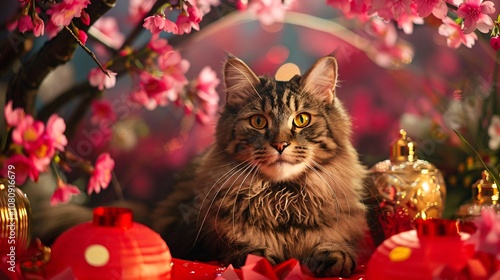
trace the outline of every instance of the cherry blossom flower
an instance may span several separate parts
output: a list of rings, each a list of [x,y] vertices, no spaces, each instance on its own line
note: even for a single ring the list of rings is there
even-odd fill
[[[493,20],[486,14],[491,14],[495,12],[494,3],[490,1],[474,0],[466,0],[458,6],[457,14],[459,17],[464,19],[464,28],[463,33],[468,34],[472,33],[476,28],[483,33],[487,33],[493,26]]]
[[[369,17],[367,14],[368,8],[366,1],[346,0],[326,0],[326,4],[331,6],[342,11],[345,17],[350,19],[355,18],[363,22],[368,21]]]
[[[176,24],[178,29],[176,33],[176,34],[181,35],[186,34],[184,33],[189,33],[194,29],[198,31],[199,31],[199,22],[201,21],[202,17],[201,11],[195,6],[189,6],[186,11],[182,12],[178,17],[176,21]]]
[[[30,159],[33,163],[36,168],[41,172],[47,171],[50,163],[55,154],[54,142],[45,132],[41,137],[26,150],[28,154]]]
[[[446,7],[446,2],[442,0],[414,0],[414,4],[416,4],[417,8],[418,15],[422,18],[428,17],[431,13],[436,17],[440,19],[442,19],[446,17],[448,10],[447,5]]]
[[[99,32],[103,36],[99,37],[109,46],[113,48],[118,49],[122,45],[125,40],[125,37],[120,31],[118,22],[115,17],[106,16],[98,19],[90,28],[91,30]],[[96,46],[100,46],[100,44],[96,44]]]
[[[257,16],[262,24],[266,25],[270,25],[276,22],[281,22],[284,20],[285,12],[288,8],[288,7],[284,5],[282,0],[254,0],[249,3],[247,10],[251,12]]]
[[[477,229],[475,233],[467,240],[467,243],[474,244],[476,250],[498,256],[500,253],[500,215],[496,213],[494,209],[485,207],[481,212],[481,216],[476,222]]]
[[[78,30],[78,37],[80,41],[84,44],[85,44],[88,38],[88,36],[85,31],[81,30]]]
[[[87,7],[91,0],[63,0],[63,1],[53,5],[50,8],[46,13],[51,16],[52,23],[58,26],[68,26],[73,19],[73,18],[77,18],[81,17],[83,9]]]
[[[196,4],[200,11],[203,15],[207,14],[210,10],[211,8],[209,7],[213,6],[217,6],[220,5],[220,1],[218,0],[197,0],[196,3]],[[236,1],[239,2],[241,1]]]
[[[18,28],[19,32],[23,33],[33,30],[33,22],[30,16],[28,15],[24,15],[20,17],[18,21]]]
[[[66,124],[62,118],[55,114],[54,114],[49,117],[46,127],[46,132],[48,136],[52,139],[54,148],[60,151],[64,151],[64,147],[67,145],[68,141],[64,133],[66,128]]]
[[[16,128],[12,131],[12,138],[13,142],[23,147],[28,150],[32,150],[38,146],[38,142],[42,136],[44,132],[44,125],[41,121],[35,120],[31,115],[26,115],[18,124]]]
[[[488,134],[490,138],[488,145],[491,150],[495,150],[499,148],[500,146],[500,116],[496,115],[495,115],[491,117],[491,122],[488,128]]]
[[[372,10],[377,12],[378,16],[387,21],[393,19],[397,20],[402,13],[407,13],[411,14],[411,8],[410,6],[412,2],[411,0],[394,0],[396,1],[388,0],[372,0]]]
[[[465,34],[464,33],[461,28],[453,19],[447,17],[443,19],[443,24],[439,27],[438,32],[441,35],[447,37],[447,45],[452,48],[458,48],[462,44],[470,48],[472,47],[477,39],[477,35],[475,33]]]
[[[8,127],[16,127],[21,121],[25,116],[25,111],[21,108],[12,109],[13,103],[12,99],[5,105],[4,112],[4,116]]]
[[[16,178],[16,185],[23,185],[29,177],[33,182],[37,181],[39,176],[39,172],[33,163],[33,161],[28,158],[24,155],[20,154],[14,154],[14,155],[6,159],[4,163],[4,167],[2,171],[3,176],[7,178],[7,167],[10,165],[15,166]]]
[[[90,15],[84,10],[82,10],[81,15],[81,20],[84,25],[89,26],[90,24]]]
[[[96,124],[103,120],[109,122],[114,122],[117,118],[115,113],[111,104],[108,100],[94,100],[91,105],[92,112],[91,123]]]
[[[35,13],[33,20],[34,27],[33,28],[33,34],[35,37],[39,37],[44,35],[44,30],[45,28],[44,21]]]
[[[413,25],[416,24],[421,24],[425,23],[423,18],[418,16],[416,12],[416,5],[412,2],[411,9],[412,13],[410,14],[406,13],[402,13],[400,16],[397,20],[398,27],[402,29],[405,34],[412,34],[413,32]]]
[[[156,1],[157,0],[130,0],[129,3],[129,17],[133,24],[137,23],[144,18],[144,17],[150,10]]]
[[[89,195],[93,192],[98,193],[103,189],[106,189],[111,181],[112,175],[111,173],[115,165],[114,160],[110,157],[109,153],[103,153],[98,156],[95,165],[87,186],[87,191]]]
[[[200,103],[198,112],[196,114],[197,119],[200,123],[205,124],[212,120],[214,115],[218,108],[219,96],[215,88],[219,85],[220,81],[217,77],[216,72],[207,66],[208,67],[203,68],[199,75],[195,84],[196,94],[198,99]]]
[[[155,109],[158,106],[164,106],[168,104],[170,99],[174,99],[176,95],[173,88],[173,79],[168,77],[169,76],[159,77],[155,76],[148,72],[141,72],[139,86],[130,96],[130,100],[136,103],[143,105],[146,109],[151,110]]]
[[[73,195],[78,195],[80,194],[80,190],[75,186],[70,184],[65,183],[62,179],[58,179],[57,182],[57,187],[51,197],[50,202],[52,206],[56,205],[60,203],[65,203],[69,202],[69,201]]]
[[[161,31],[165,31],[165,32],[177,34],[178,30],[178,26],[174,23],[166,18],[162,15],[154,15],[146,18],[144,21],[143,27],[148,30],[153,34],[157,34],[161,32]]]
[[[154,35],[153,35],[147,46],[154,52],[158,53],[159,54],[164,54],[168,52],[173,51],[173,47],[170,45],[169,45],[167,40]]]
[[[108,75],[102,72],[101,68],[96,67],[91,70],[90,71],[88,75],[88,80],[90,85],[96,87],[100,90],[109,89],[114,87],[116,83],[116,77],[117,73],[113,72],[114,71],[107,70]]]
[[[48,37],[50,39],[56,36],[59,31],[62,30],[62,26],[55,25],[52,21],[48,20],[45,26],[45,33]]]

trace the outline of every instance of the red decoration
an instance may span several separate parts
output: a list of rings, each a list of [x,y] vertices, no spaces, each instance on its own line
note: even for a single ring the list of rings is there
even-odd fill
[[[126,208],[106,207],[99,207],[94,209],[94,216],[93,221],[78,225],[70,229],[57,238],[52,248],[51,258],[46,267],[47,279],[67,276],[81,279],[171,279],[171,257],[170,252],[166,244],[156,232],[141,224],[133,222],[132,211]]]
[[[393,236],[387,239],[379,246],[370,259],[367,265],[366,278],[371,280],[386,279],[403,279],[407,280],[438,279],[455,279],[459,272],[468,265],[468,260],[475,254],[474,245],[464,243],[471,236],[467,233],[459,232],[459,227],[456,221],[437,219],[431,219],[425,220],[419,219],[415,221],[417,229],[403,232]]]

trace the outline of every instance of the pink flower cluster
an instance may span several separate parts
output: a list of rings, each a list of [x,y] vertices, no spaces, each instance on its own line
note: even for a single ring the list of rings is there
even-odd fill
[[[163,39],[159,38],[152,40],[148,47],[156,53],[157,57],[155,65],[150,65],[147,70],[142,68],[136,76],[136,86],[130,96],[130,100],[134,102],[142,105],[149,110],[153,110],[158,106],[165,106],[170,103],[178,100],[184,86],[188,84],[185,74],[189,68],[189,62],[181,57],[180,53],[176,51]]]
[[[376,16],[381,18],[388,23],[392,20],[397,22],[398,27],[403,29],[407,34],[412,33],[412,24],[422,24],[424,19],[432,14],[436,18],[442,20],[442,24],[439,28],[439,34],[443,36],[447,37],[447,43],[449,47],[456,48],[463,44],[471,48],[478,36],[474,32],[476,29],[485,34],[494,27],[494,21],[488,16],[495,12],[494,3],[490,1],[476,0],[465,0],[457,5],[451,0],[340,0],[327,0],[327,4],[342,11],[346,17],[353,18],[357,18],[363,21],[370,21]],[[454,11],[456,16],[456,20],[450,17],[450,11]]]
[[[22,185],[29,178],[36,182],[40,172],[47,172],[49,165],[57,150],[62,151],[67,144],[67,140],[64,134],[66,128],[64,120],[55,114],[50,117],[46,126],[41,121],[35,120],[31,115],[25,115],[23,110],[19,108],[12,109],[12,100],[4,107],[5,117],[8,127],[13,128],[12,135],[12,141],[16,148],[17,152],[12,156],[6,159],[4,166],[12,165],[16,167],[16,174],[17,184]]]
[[[210,67],[206,66],[206,67],[202,69],[197,79],[194,84],[195,92],[195,99],[198,104],[196,113],[195,111],[196,118],[200,123],[205,124],[209,123],[213,118],[219,106],[219,96],[216,89],[220,82],[215,71],[213,71]],[[187,105],[186,108],[190,108]]]
[[[199,23],[203,17],[203,11],[199,9],[197,5],[193,5],[187,0],[184,5],[181,5],[181,9],[179,14],[175,22],[172,21],[167,18],[163,11],[162,11],[155,15],[147,17],[144,21],[143,27],[148,30],[154,35],[156,35],[163,31],[168,33],[172,33],[177,35],[181,35],[186,33],[190,33],[194,29],[199,31]]]
[[[83,10],[90,4],[90,0],[66,0],[53,4],[49,7],[47,7],[47,15],[50,15],[50,19],[46,24],[39,15],[41,9],[35,6],[37,1],[33,0],[20,1],[22,8],[22,14],[18,20],[10,27],[14,29],[17,25],[18,30],[23,33],[31,31],[35,37],[43,36],[46,32],[51,37],[55,36],[60,29],[64,26],[68,26],[74,18],[80,18],[84,24],[89,25],[90,21],[89,15]],[[82,34],[81,34],[78,36],[87,36]],[[45,3],[39,4],[44,5]]]
[[[0,160],[2,175],[6,177],[7,171],[9,166],[14,166],[16,174],[16,185],[22,185],[26,182],[28,178],[36,182],[40,173],[47,172],[59,152],[64,152],[68,141],[65,135],[66,125],[63,119],[55,114],[51,115],[46,124],[40,121],[35,119],[30,115],[25,114],[24,110],[20,108],[13,109],[13,103],[9,100],[4,109],[4,115],[7,127],[6,136],[11,131],[11,138],[12,142],[8,149],[7,157]],[[91,174],[87,188],[89,194],[93,192],[98,193],[101,188],[106,188],[111,180],[111,172],[114,167],[114,161],[107,152],[98,157],[94,167],[91,170]],[[55,170],[57,181],[57,187],[51,199],[51,204],[56,204],[60,202],[68,202],[72,195],[81,193],[77,187],[71,185],[64,182]]]

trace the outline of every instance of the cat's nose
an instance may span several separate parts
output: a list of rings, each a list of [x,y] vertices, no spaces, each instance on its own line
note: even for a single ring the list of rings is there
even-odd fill
[[[287,146],[289,146],[289,143],[285,141],[281,141],[283,142],[276,142],[270,143],[272,147],[273,146],[281,155],[282,153]]]

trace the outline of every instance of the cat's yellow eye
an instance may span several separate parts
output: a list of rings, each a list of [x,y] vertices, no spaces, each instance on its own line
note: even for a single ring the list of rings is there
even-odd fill
[[[261,115],[257,114],[259,115],[254,115],[250,117],[250,122],[251,126],[257,129],[262,129],[266,127],[267,125],[267,119],[262,115]]]
[[[310,123],[311,119],[311,118],[310,114],[306,113],[299,113],[301,114],[297,114],[294,119],[293,122],[296,127],[301,128],[305,127]]]

